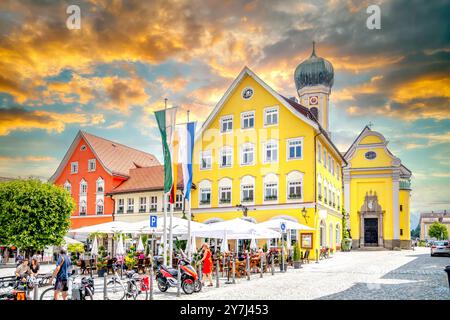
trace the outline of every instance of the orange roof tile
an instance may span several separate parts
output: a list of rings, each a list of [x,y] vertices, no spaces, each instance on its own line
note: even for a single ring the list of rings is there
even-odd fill
[[[142,168],[131,169],[129,172],[129,178],[109,193],[110,194],[114,194],[134,192],[149,191],[154,191],[163,190],[164,186],[164,166],[162,165],[155,166]],[[177,181],[177,188],[181,189],[183,186],[183,180],[182,169],[181,165],[178,165]]]

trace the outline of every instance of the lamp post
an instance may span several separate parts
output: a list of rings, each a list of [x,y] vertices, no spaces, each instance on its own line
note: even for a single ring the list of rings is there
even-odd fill
[[[302,215],[305,220],[306,224],[307,222],[308,217],[309,219],[309,215],[307,215],[307,212],[306,207],[303,207],[303,208],[301,212]]]

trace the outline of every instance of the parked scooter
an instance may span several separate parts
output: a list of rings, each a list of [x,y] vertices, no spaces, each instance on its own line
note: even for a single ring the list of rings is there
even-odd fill
[[[190,261],[181,250],[181,254],[177,256],[180,267],[181,273],[180,277],[181,281],[181,287],[186,294],[190,294],[201,291],[202,286],[197,274],[195,268],[191,266]],[[163,257],[159,256],[154,257],[156,268],[156,278],[158,285],[159,290],[162,292],[166,292],[169,287],[177,287],[178,281],[177,283],[178,273],[177,269],[169,268],[163,264]]]

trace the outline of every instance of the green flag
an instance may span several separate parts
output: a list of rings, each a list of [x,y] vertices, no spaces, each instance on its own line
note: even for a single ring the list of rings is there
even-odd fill
[[[155,115],[161,135],[164,159],[164,193],[170,192],[172,185],[172,174],[170,144],[171,146],[172,135],[175,125],[176,108],[169,108],[171,109],[166,109],[155,112]]]

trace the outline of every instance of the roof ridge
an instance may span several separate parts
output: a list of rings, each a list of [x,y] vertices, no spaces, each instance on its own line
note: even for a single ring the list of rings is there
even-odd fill
[[[127,148],[132,149],[139,152],[144,153],[153,157],[156,158],[154,155],[145,151],[137,149],[137,148],[126,145],[122,143],[105,138],[88,132],[86,131],[80,130],[84,137],[85,134],[101,139],[112,143],[113,144],[119,145]]]

